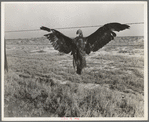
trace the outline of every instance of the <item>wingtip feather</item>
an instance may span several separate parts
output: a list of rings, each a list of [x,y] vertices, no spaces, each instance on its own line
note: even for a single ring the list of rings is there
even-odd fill
[[[131,27],[129,25],[125,24],[122,25],[124,29],[129,29]]]
[[[39,28],[42,30],[44,30],[50,32],[51,30],[51,29],[43,26]]]

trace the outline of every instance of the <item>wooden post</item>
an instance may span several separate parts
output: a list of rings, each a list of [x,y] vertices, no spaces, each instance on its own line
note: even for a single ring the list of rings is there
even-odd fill
[[[8,73],[8,66],[7,62],[6,49],[6,40],[4,38],[4,58],[5,56],[4,64],[4,68]]]

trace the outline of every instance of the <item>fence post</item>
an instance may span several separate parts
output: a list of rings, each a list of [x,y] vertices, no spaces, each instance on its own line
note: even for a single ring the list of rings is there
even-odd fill
[[[8,73],[8,66],[7,62],[6,49],[6,40],[4,38],[4,58],[5,56],[4,64],[4,68]]]

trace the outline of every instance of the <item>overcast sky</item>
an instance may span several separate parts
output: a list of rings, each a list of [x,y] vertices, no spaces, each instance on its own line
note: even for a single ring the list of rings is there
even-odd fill
[[[119,2],[119,4],[115,4],[111,2],[111,3],[107,4],[108,2],[103,3],[99,2],[93,3],[95,2],[75,2],[71,3],[61,2],[54,3],[50,2],[38,3],[40,2],[28,3],[24,2],[20,3],[13,2],[15,3],[5,3],[4,6],[4,16],[5,28],[4,26],[5,31],[22,30],[27,30],[38,29],[42,26],[46,26],[50,28],[58,28],[69,27],[84,26],[103,25],[107,23],[116,22],[125,23],[129,23],[144,22],[144,4],[142,3],[125,3]],[[29,32],[9,33],[5,33],[5,38],[22,38],[41,37],[48,32],[41,31],[37,31],[35,32]],[[138,24],[136,25],[131,25],[131,26],[130,30],[127,30],[117,33],[118,36],[143,36],[144,34],[144,25],[142,24]],[[76,35],[77,28],[73,29],[61,30],[58,30],[67,36],[71,37],[75,37]],[[85,36],[87,36],[94,32],[94,31],[98,29],[97,27],[93,28],[82,28],[83,34]]]

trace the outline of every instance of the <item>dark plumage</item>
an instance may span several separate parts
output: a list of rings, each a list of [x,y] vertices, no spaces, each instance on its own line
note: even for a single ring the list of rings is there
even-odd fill
[[[85,56],[86,54],[90,54],[92,50],[93,52],[97,51],[116,37],[116,34],[112,31],[118,31],[118,32],[126,29],[130,29],[128,28],[131,27],[125,24],[115,23],[108,23],[101,27],[93,33],[87,37],[83,37],[83,34],[81,30],[80,29],[75,33],[79,35],[76,38],[72,39],[64,35],[58,31],[54,29],[50,29],[42,26],[40,29],[43,30],[50,32],[49,34],[43,35],[45,36],[49,39],[52,44],[54,48],[54,49],[67,54],[71,52],[71,53],[73,56],[73,64],[74,68],[77,67],[77,71],[76,72],[77,74],[81,74],[82,69],[85,67],[86,67],[86,63]]]

